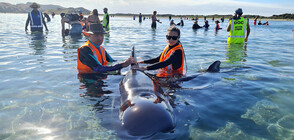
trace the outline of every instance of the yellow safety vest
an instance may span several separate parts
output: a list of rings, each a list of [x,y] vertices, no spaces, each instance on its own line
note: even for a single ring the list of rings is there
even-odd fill
[[[231,30],[230,28],[229,36],[227,40],[228,44],[233,43],[244,43],[246,33],[247,29],[247,19],[244,19],[242,16],[240,19],[236,20],[232,19],[231,21],[230,19]]]
[[[102,24],[104,28],[106,28],[106,32],[107,31],[109,30],[109,24],[107,25],[107,22],[108,22],[106,18],[108,14],[109,13],[105,13],[103,17],[103,19]],[[106,27],[106,26],[106,25],[108,26]]]

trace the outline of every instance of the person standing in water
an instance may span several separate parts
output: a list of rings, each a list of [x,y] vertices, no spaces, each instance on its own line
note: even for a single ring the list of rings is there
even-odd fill
[[[60,14],[61,18],[62,34],[63,38],[64,37],[68,35],[74,36],[78,36],[81,35],[82,31],[82,27],[80,22],[79,19],[79,15],[77,14],[69,14],[65,15],[65,13],[62,13]],[[72,26],[71,27],[69,30],[65,29],[65,23],[67,23]]]
[[[156,28],[156,22],[162,23],[156,18],[157,11],[154,11],[152,17],[152,22],[151,26],[152,28]]]
[[[108,10],[109,9],[105,8],[103,9],[105,14],[104,14],[102,22],[103,28],[107,31],[109,31],[110,27],[109,29],[109,17]]]
[[[34,8],[33,9],[32,11],[28,13],[28,16],[26,21],[25,30],[25,31],[29,30],[27,29],[29,22],[30,24],[30,28],[32,32],[34,31],[38,31],[42,32],[43,30],[43,24],[47,32],[48,30],[48,29],[42,13],[43,12],[38,11],[38,8],[40,8],[40,5],[34,2],[30,6],[30,8]]]
[[[208,29],[210,25],[209,24],[207,20],[203,21],[206,23],[202,26],[206,29]]]
[[[180,18],[180,22],[176,25],[183,26],[184,26],[184,22],[181,16]]]
[[[177,24],[175,24],[173,19],[171,19],[170,24],[170,26],[175,26]]]
[[[258,15],[254,20],[254,24],[255,26],[258,18]]]
[[[198,20],[195,20],[193,25],[192,28],[192,29],[196,30],[195,29],[203,28],[200,26],[199,27]]]
[[[46,13],[44,13],[44,16],[47,20],[47,22],[50,22],[51,20],[50,16]]]
[[[216,26],[215,27],[216,32],[218,30],[223,28],[220,28],[219,23],[221,23],[217,20],[218,21],[215,21]]]
[[[101,21],[99,19],[98,14],[98,10],[97,9],[93,9],[93,10],[90,14],[87,19],[86,30],[90,29],[89,28],[89,25],[92,23],[100,23],[101,25]]]
[[[142,14],[140,12],[139,17],[139,21],[141,24],[142,20]]]
[[[79,21],[81,21],[84,17],[84,15],[80,9],[79,11]]]
[[[249,19],[241,17],[243,13],[241,8],[239,8],[235,10],[235,14],[233,18],[229,22],[229,24],[227,28],[227,32],[229,32],[229,36],[227,40],[228,44],[234,43],[238,43],[236,44],[247,42],[249,34],[250,34]]]

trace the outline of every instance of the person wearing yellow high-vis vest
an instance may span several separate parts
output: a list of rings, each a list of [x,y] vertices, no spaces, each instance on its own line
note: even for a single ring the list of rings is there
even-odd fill
[[[227,28],[228,33],[229,31],[229,35],[227,40],[228,44],[238,44],[242,43],[247,42],[249,34],[250,34],[249,20],[247,18],[241,17],[243,13],[241,8],[238,8],[235,12],[234,18],[229,21],[229,26]]]
[[[104,14],[102,22],[103,28],[107,31],[109,31],[109,17],[108,10],[109,9],[105,8],[103,9],[105,14]]]

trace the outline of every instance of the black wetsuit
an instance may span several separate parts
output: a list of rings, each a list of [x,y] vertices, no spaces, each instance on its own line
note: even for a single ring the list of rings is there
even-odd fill
[[[165,60],[161,62],[159,62],[161,54],[157,57],[149,60],[145,60],[144,63],[148,64],[152,64],[154,65],[147,66],[147,70],[153,70],[163,68],[171,64],[173,65],[173,70],[175,70],[181,67],[182,63],[182,57],[183,59],[182,55],[185,54],[181,51],[183,50],[177,50],[172,54]],[[169,49],[165,52],[167,52],[171,49],[179,44],[178,42],[177,44],[173,46],[169,46]]]
[[[184,23],[182,19],[177,25],[184,26]]]
[[[197,24],[193,24],[193,27],[191,28],[196,29],[202,28]]]

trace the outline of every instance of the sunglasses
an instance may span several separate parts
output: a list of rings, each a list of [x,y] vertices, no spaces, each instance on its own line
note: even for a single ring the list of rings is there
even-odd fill
[[[176,36],[170,36],[166,35],[167,40],[174,39],[172,40],[176,40],[180,37]]]

